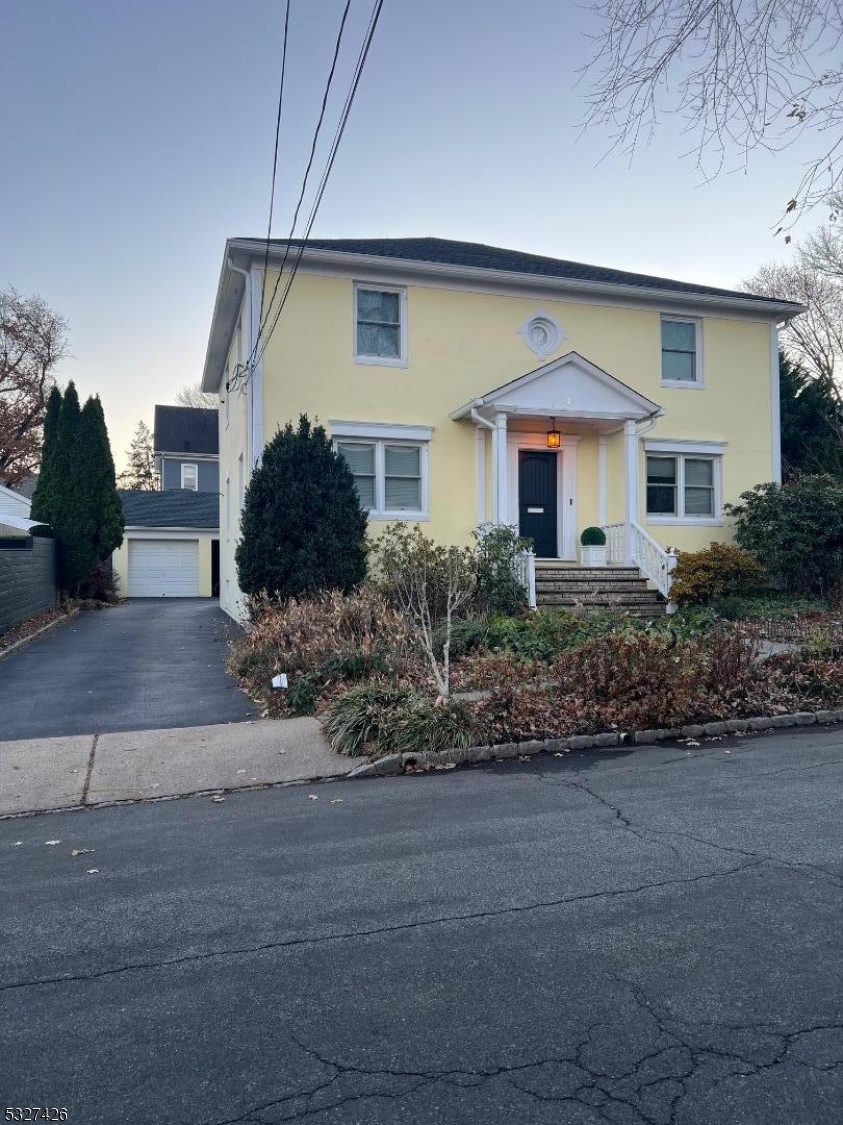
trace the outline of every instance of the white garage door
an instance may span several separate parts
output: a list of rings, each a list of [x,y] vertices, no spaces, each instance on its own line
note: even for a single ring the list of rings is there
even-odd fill
[[[129,555],[129,597],[196,597],[200,596],[199,575],[199,545],[197,540],[160,540],[130,539],[128,543]]]

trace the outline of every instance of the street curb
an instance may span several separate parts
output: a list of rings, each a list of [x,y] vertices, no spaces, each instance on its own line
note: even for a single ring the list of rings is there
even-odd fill
[[[407,753],[387,755],[352,769],[347,778],[362,779],[400,775],[410,768],[417,770],[447,768],[496,760],[521,759],[544,753],[560,754],[578,750],[611,750],[622,746],[645,745],[663,741],[683,739],[717,738],[732,734],[760,732],[782,728],[843,723],[843,709],[796,712],[789,714],[717,721],[680,727],[650,730],[605,732],[594,735],[577,735],[560,738],[488,745],[434,752]]]
[[[45,633],[73,619],[81,612],[78,607],[74,607],[71,611],[49,622],[33,633],[0,650],[0,662],[25,647],[40,637]]]

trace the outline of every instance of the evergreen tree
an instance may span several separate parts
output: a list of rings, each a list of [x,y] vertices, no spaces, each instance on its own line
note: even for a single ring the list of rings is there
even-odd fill
[[[80,416],[80,444],[81,458],[79,466],[81,470],[80,493],[86,512],[85,533],[96,554],[98,563],[104,562],[122,543],[125,524],[121,502],[116,488],[115,469],[102,407],[99,396],[87,399]]]
[[[362,510],[351,471],[344,459],[336,453],[323,427],[313,426],[304,415],[295,430],[289,422],[267,446],[247,488],[241,524],[242,537],[236,549],[239,586],[247,595],[265,590],[282,599],[324,589],[350,590],[365,577],[367,514]]]
[[[50,488],[48,499],[52,532],[57,541],[57,582],[64,593],[77,594],[80,586],[90,575],[99,561],[91,537],[91,531],[83,484],[83,452],[81,438],[81,411],[75,385],[71,380],[66,389],[57,421],[55,446],[50,465]]]
[[[780,358],[781,447],[783,477],[787,479],[799,473],[843,475],[843,450],[838,435],[843,429],[843,418],[834,392],[823,379],[813,377],[799,364],[782,352]]]
[[[153,491],[158,487],[154,463],[153,443],[151,432],[142,419],[138,424],[127,454],[128,467],[120,474],[119,481],[122,488]]]
[[[48,399],[43,429],[43,442],[38,480],[31,504],[31,518],[41,520],[47,524],[51,523],[50,511],[52,482],[53,478],[52,460],[55,454],[58,422],[62,404],[62,394],[58,387],[54,386]]]

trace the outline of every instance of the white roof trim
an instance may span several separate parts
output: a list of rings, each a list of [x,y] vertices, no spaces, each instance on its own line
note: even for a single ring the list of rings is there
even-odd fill
[[[597,411],[591,413],[581,410],[566,411],[561,407],[548,406],[546,415],[560,417],[591,417],[608,418],[649,417],[660,413],[661,407],[576,352],[572,351],[563,356],[496,388],[458,408],[450,416],[454,421],[470,416],[472,410],[493,409],[501,399],[528,386],[535,381],[573,366],[627,401],[630,408],[629,413]],[[536,414],[536,409],[507,405],[505,413],[518,414]]]

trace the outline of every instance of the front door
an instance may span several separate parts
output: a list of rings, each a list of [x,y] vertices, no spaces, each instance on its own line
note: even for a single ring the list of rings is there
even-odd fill
[[[519,454],[519,530],[522,537],[533,539],[535,556],[554,559],[558,554],[557,519],[557,454],[553,452],[522,450]]]

